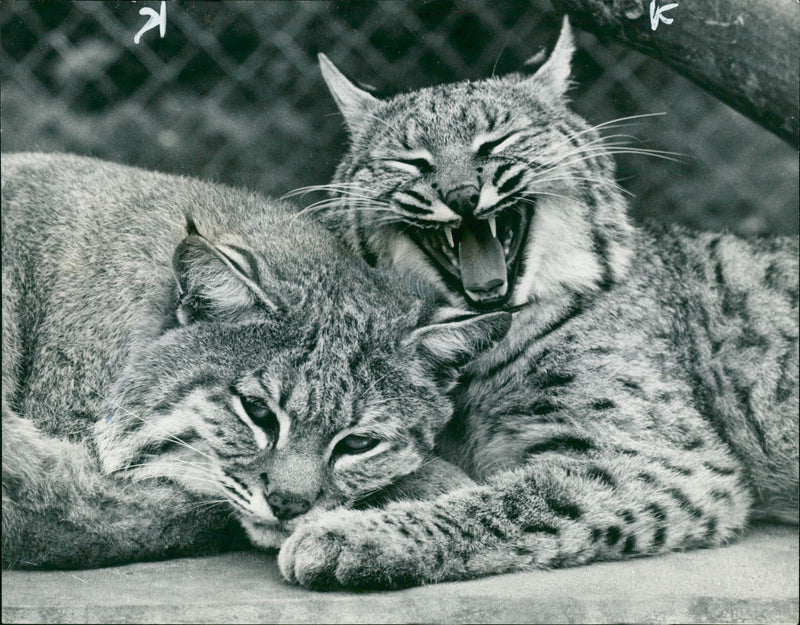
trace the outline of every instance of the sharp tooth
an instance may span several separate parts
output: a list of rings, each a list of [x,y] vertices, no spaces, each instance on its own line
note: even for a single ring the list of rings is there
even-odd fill
[[[454,248],[455,246],[452,230],[453,229],[449,226],[444,226],[444,229],[447,240],[451,248]]]
[[[488,221],[491,233],[494,238],[497,238],[497,234],[496,219],[494,216],[490,216],[487,220]]]

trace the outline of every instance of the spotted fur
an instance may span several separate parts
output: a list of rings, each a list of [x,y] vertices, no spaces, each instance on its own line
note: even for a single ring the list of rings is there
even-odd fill
[[[551,58],[532,76],[515,75],[429,87],[380,101],[351,84],[323,57],[322,71],[348,124],[352,142],[331,186],[333,197],[310,209],[373,264],[393,266],[411,281],[433,285],[447,302],[482,309],[516,308],[512,330],[504,341],[469,367],[456,391],[456,417],[440,441],[440,453],[458,463],[480,483],[422,503],[392,504],[382,511],[328,515],[300,527],[284,547],[279,560],[286,578],[309,586],[395,587],[535,568],[566,566],[724,544],[759,516],[797,523],[798,497],[798,238],[744,239],[727,234],[690,232],[677,227],[641,228],[630,224],[623,195],[614,182],[612,153],[628,149],[613,135],[602,135],[566,107],[572,39],[567,21]]]
[[[505,334],[510,315],[443,315],[428,302],[402,293],[350,254],[327,233],[279,203],[228,188],[73,156],[25,154],[2,157],[3,244],[3,565],[9,566],[83,567],[212,551],[243,542],[232,519],[237,519],[254,545],[277,548],[301,516],[339,505],[361,505],[371,497],[425,496],[468,481],[464,474],[431,456],[436,436],[453,411],[446,393],[464,361]]]

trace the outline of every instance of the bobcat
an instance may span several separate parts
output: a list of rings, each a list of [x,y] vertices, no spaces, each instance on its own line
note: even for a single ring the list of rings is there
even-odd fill
[[[278,561],[286,578],[308,586],[395,587],[537,568],[563,566],[719,545],[741,532],[754,517],[798,521],[798,238],[744,240],[728,234],[690,232],[680,228],[633,227],[614,177],[612,154],[622,148],[614,137],[605,138],[566,107],[573,42],[566,18],[553,53],[532,77],[519,74],[431,87],[381,100],[352,84],[322,55],[322,72],[348,127],[352,143],[329,188],[332,196],[309,209],[373,265],[390,266],[410,280],[434,286],[444,301],[481,310],[515,309],[512,328],[505,340],[469,365],[455,391],[456,417],[439,442],[440,453],[459,464],[478,482],[420,503],[394,502],[382,510],[326,515],[300,525],[284,545]]]
[[[503,336],[511,321],[508,313],[473,316],[439,311],[428,301],[403,293],[344,249],[331,235],[283,204],[229,188],[69,155],[19,154],[2,157],[3,359],[2,363],[3,491],[3,566],[84,567],[208,552],[245,542],[230,517],[232,512],[254,545],[277,547],[304,514],[340,505],[364,505],[370,499],[432,494],[469,481],[462,473],[431,457],[435,436],[452,414],[446,393],[462,363]]]

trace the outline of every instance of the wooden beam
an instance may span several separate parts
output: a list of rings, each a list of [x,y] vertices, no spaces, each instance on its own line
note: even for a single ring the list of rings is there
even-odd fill
[[[800,2],[796,0],[654,0],[654,8],[673,23],[651,18],[651,0],[552,0],[555,7],[569,14],[574,25],[603,37],[610,37],[662,61],[681,74],[686,76],[727,104],[765,127],[796,147],[800,138],[798,126],[798,109],[800,105]]]

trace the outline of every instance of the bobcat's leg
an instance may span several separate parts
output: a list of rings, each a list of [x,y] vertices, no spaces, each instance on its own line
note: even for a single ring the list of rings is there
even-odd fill
[[[719,444],[699,452],[670,450],[669,457],[627,449],[597,450],[587,453],[546,453],[537,455],[524,467],[499,473],[484,485],[464,488],[427,502],[398,502],[376,511],[332,511],[301,527],[286,541],[279,555],[280,570],[288,580],[312,587],[373,587],[392,588],[513,571],[579,564],[594,560],[606,560],[723,543],[745,526],[751,497],[741,483],[739,466]]]
[[[391,502],[398,501],[427,500],[462,487],[476,484],[473,480],[459,468],[443,459],[438,457],[432,457],[415,472],[396,481],[382,490],[369,497],[358,502],[358,508],[382,507]]]

